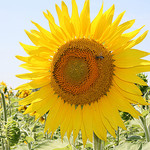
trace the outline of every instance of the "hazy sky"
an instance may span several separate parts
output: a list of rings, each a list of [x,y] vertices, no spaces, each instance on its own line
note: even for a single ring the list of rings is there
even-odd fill
[[[18,67],[22,62],[16,59],[14,55],[20,55],[24,56],[26,55],[19,43],[20,42],[27,44],[31,44],[30,40],[29,40],[24,31],[24,29],[30,30],[35,28],[30,21],[32,20],[38,23],[47,29],[49,29],[47,20],[44,17],[42,12],[48,10],[52,13],[56,20],[57,23],[58,21],[55,9],[55,3],[60,6],[62,0],[0,0],[0,67],[0,82],[3,81],[14,88],[19,85],[29,81],[16,78],[15,75],[27,72],[25,69]],[[149,8],[150,4],[150,0],[104,0],[104,10],[106,10],[113,4],[115,4],[115,17],[123,11],[126,10],[123,21],[126,21],[132,19],[136,19],[136,24],[128,31],[134,30],[142,26],[142,25],[146,25],[140,34],[147,30],[150,30],[150,10]],[[102,4],[102,0],[91,0],[90,9],[91,7],[91,21],[96,16]],[[150,51],[150,32],[146,39],[140,44],[134,47],[141,50]],[[84,0],[77,0],[78,8],[80,13],[84,3]],[[64,0],[68,6],[71,15],[71,0]],[[145,58],[150,60],[150,57]]]

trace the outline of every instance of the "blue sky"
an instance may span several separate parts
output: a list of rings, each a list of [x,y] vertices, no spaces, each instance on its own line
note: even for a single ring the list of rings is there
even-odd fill
[[[44,17],[42,12],[48,9],[53,15],[57,23],[58,21],[55,9],[55,3],[60,6],[62,0],[4,0],[0,2],[0,67],[0,82],[5,81],[8,85],[14,88],[23,83],[29,82],[26,80],[19,79],[14,75],[28,72],[24,69],[17,67],[22,63],[14,57],[16,55],[20,55],[24,56],[26,55],[19,43],[20,42],[27,44],[31,44],[30,40],[29,40],[24,31],[24,29],[28,30],[35,29],[34,25],[30,21],[32,20],[38,23],[45,28],[49,30],[48,23]],[[134,30],[142,26],[142,25],[146,25],[140,34],[147,30],[150,30],[150,10],[149,8],[150,4],[150,0],[104,0],[104,10],[106,10],[113,4],[115,4],[115,14],[114,18],[123,11],[126,10],[124,17],[122,22],[132,19],[136,19],[136,23],[134,25],[129,31]],[[91,0],[90,8],[91,10],[91,21],[96,16],[102,4],[102,0]],[[140,44],[135,47],[135,48],[146,51],[150,52],[150,32],[146,39]],[[80,13],[84,3],[84,0],[76,0],[79,8]],[[68,5],[70,14],[71,14],[71,0],[63,0]],[[146,59],[150,60],[150,57],[146,57]],[[150,73],[149,76],[150,79]]]

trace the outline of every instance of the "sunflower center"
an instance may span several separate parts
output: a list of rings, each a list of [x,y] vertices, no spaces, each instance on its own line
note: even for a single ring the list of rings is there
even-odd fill
[[[88,73],[88,66],[85,60],[81,59],[82,58],[71,57],[68,61],[64,69],[64,77],[67,79],[65,80],[74,84],[81,84],[82,80],[83,82]]]
[[[113,70],[113,62],[111,53],[100,44],[97,42],[93,40],[85,39],[76,39],[74,40],[69,42],[61,46],[58,50],[53,59],[51,71],[52,73],[51,80],[51,84],[54,90],[64,101],[69,103],[72,104],[79,105],[90,104],[91,102],[98,101],[103,95],[107,93],[110,87],[112,82]]]

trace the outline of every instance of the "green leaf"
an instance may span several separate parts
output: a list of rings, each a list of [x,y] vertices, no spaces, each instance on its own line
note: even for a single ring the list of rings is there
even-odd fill
[[[139,136],[131,136],[127,138],[127,141],[132,141],[141,139],[141,137]]]
[[[11,97],[10,99],[12,104],[13,103],[20,101],[20,99]]]
[[[149,111],[148,110],[145,110],[142,112],[142,116],[145,117],[149,114]]]
[[[93,148],[93,144],[89,142],[87,142],[85,146],[85,148],[90,148],[88,147]]]
[[[135,144],[126,142],[122,144],[118,146],[117,146],[115,150],[138,150],[140,148],[141,144],[139,143]]]
[[[0,138],[7,138],[4,136],[0,136]]]
[[[30,143],[34,141],[34,139],[32,137],[26,136],[26,139],[28,143]]]

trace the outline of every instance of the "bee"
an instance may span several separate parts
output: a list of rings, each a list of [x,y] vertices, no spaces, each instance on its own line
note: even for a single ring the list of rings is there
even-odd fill
[[[95,57],[98,61],[99,59],[102,60],[105,58],[102,56],[97,56]]]

